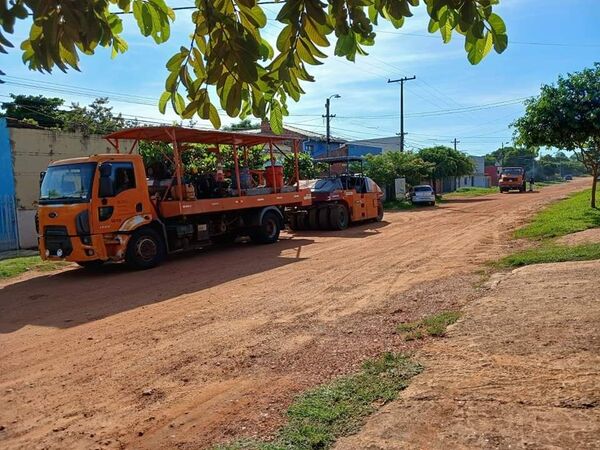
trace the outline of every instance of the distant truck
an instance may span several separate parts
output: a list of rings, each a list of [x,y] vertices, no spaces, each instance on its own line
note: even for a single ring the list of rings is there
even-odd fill
[[[520,192],[526,192],[526,170],[522,167],[503,167],[501,170],[500,177],[498,183],[499,189],[501,193],[507,192],[511,190],[517,190]]]

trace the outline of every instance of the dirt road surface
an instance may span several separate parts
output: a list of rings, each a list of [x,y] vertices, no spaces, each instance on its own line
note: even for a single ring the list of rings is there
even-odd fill
[[[449,330],[448,339],[435,341],[418,353],[418,358],[428,369],[414,380],[399,400],[383,408],[370,419],[358,435],[339,440],[335,450],[428,449],[481,448],[520,449],[533,448],[600,449],[600,282],[600,261],[592,261],[528,266],[498,277],[489,293],[467,305],[463,312],[464,318]]]
[[[480,265],[509,251],[508,233],[542,206],[588,184],[588,179],[548,187],[537,193],[499,195],[451,201],[436,207],[387,214],[383,222],[362,225],[345,231],[284,235],[279,243],[268,246],[236,245],[172,259],[161,267],[146,272],[130,272],[116,265],[97,274],[77,268],[51,274],[31,274],[3,283],[0,294],[0,447],[10,448],[200,448],[241,436],[267,435],[283,422],[282,413],[296,394],[320,382],[356,369],[364,359],[386,350],[405,351],[411,347],[393,332],[396,324],[436,311],[465,305],[477,278],[473,273]]]

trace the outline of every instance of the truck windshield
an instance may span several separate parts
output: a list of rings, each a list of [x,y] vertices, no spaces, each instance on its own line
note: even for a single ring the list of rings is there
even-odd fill
[[[313,191],[327,192],[331,192],[335,190],[340,190],[343,188],[340,179],[336,178],[330,179],[320,179],[316,182],[312,188]]]
[[[523,174],[523,169],[521,168],[505,168],[502,170],[502,174],[511,175],[519,175]]]
[[[96,163],[77,163],[75,164],[70,164],[50,166],[45,175],[41,186],[39,204],[63,203],[80,203],[89,201]]]

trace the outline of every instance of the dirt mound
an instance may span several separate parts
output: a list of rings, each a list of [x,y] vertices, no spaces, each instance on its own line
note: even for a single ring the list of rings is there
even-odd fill
[[[595,243],[600,243],[600,228],[594,228],[560,237],[555,241],[558,243],[564,245],[568,245],[572,246],[577,245]]]

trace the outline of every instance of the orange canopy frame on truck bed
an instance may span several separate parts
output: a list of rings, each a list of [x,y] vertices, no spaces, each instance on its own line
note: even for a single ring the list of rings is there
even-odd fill
[[[239,197],[242,196],[237,146],[249,147],[259,145],[268,145],[271,165],[275,165],[275,159],[273,155],[273,144],[293,140],[294,164],[294,171],[296,190],[300,190],[300,182],[298,158],[299,148],[299,139],[290,136],[255,133],[227,132],[214,130],[204,130],[174,126],[151,126],[144,127],[130,128],[118,131],[105,136],[106,140],[120,153],[120,140],[125,139],[134,141],[129,150],[130,155],[132,153],[140,140],[145,141],[170,143],[173,147],[176,187],[179,199],[183,199],[183,171],[181,159],[181,153],[184,149],[180,148],[181,144],[206,144],[216,146],[211,150],[219,154],[219,145],[230,145],[233,149],[236,182]]]
[[[253,146],[257,145],[273,143],[279,143],[295,139],[289,136],[267,134],[232,132],[228,132],[212,130],[204,130],[172,126],[153,126],[151,127],[142,127],[125,129],[110,134],[104,137],[119,151],[118,145],[118,141],[122,139],[133,140],[136,142],[140,140],[171,143],[174,141],[181,143],[197,143],[219,145]]]

